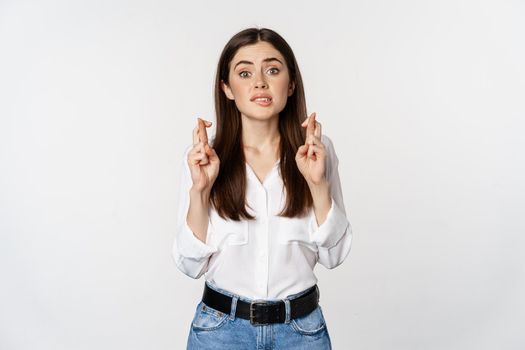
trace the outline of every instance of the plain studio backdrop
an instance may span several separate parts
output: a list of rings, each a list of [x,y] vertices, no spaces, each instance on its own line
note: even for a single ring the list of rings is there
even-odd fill
[[[345,1],[337,2],[225,1],[196,2],[156,1],[1,1],[0,6],[0,344],[1,350],[183,349],[195,308],[202,294],[204,279],[194,280],[179,272],[171,258],[182,151],[190,144],[197,116],[214,121],[213,82],[219,55],[230,36],[247,27],[268,27],[280,33],[294,49],[304,80],[309,113],[316,110],[325,134],[332,138],[338,157],[346,208],[354,233],[352,249],[344,264],[332,270],[317,266],[322,305],[335,349],[400,350],[524,349],[525,345],[525,262],[523,251],[525,235],[525,129],[525,5],[523,1]]]

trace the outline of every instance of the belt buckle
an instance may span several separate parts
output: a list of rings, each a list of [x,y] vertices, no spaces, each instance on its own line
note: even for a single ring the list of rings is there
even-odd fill
[[[250,323],[253,325],[266,325],[270,324],[267,322],[265,323],[256,321],[255,318],[254,312],[255,308],[255,305],[260,305],[264,307],[265,306],[269,304],[267,302],[259,301],[255,301],[250,303]]]

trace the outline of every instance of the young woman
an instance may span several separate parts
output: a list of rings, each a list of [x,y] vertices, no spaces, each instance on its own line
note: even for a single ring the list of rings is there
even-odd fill
[[[338,171],[338,160],[331,140],[321,133],[321,126],[313,112],[307,119],[304,92],[300,71],[291,48],[280,35],[269,29],[250,28],[235,34],[226,45],[219,59],[215,85],[216,129],[214,138],[209,140],[206,129],[213,123],[199,118],[193,133],[193,144],[185,150],[181,174],[177,235],[173,247],[173,257],[179,269],[194,279],[206,274],[202,300],[198,303],[188,337],[188,349],[331,349],[331,341],[319,302],[319,291],[313,269],[317,262],[330,269],[340,265],[349,253],[352,235],[351,227],[346,217]]]

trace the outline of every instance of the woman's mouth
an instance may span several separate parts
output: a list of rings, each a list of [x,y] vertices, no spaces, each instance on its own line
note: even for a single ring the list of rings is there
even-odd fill
[[[263,97],[261,98],[257,98],[252,101],[259,105],[264,107],[268,106],[272,103],[272,99],[270,98]]]

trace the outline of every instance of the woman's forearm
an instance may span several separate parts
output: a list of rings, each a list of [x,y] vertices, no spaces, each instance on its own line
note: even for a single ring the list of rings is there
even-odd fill
[[[317,185],[309,184],[309,186],[313,199],[313,203],[314,211],[316,218],[318,226],[322,225],[326,219],[328,213],[330,209],[332,204],[330,190],[330,186],[327,181]]]
[[[209,191],[202,191],[196,190],[192,188],[190,191],[190,203],[187,215],[187,223],[190,228],[196,237],[204,243],[206,243],[207,234],[209,218],[208,210],[209,204]]]

